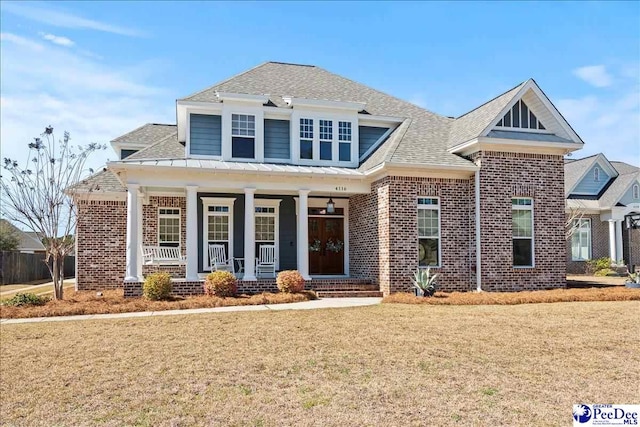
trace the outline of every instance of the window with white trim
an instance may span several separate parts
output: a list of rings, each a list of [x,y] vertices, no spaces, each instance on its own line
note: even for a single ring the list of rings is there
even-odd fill
[[[305,161],[311,160],[315,162],[336,165],[353,162],[354,152],[353,140],[357,138],[357,131],[355,127],[356,121],[350,121],[340,117],[331,118],[331,115],[324,115],[319,114],[316,116],[299,118],[299,138],[297,143],[299,144],[299,159]],[[311,162],[305,162],[307,165]]]
[[[420,267],[436,267],[440,266],[440,250],[441,246],[440,229],[440,211],[439,198],[435,197],[422,197],[418,199],[418,258]]]
[[[224,246],[226,255],[229,260],[233,255],[233,199],[227,200],[228,199],[203,198],[203,212],[204,216],[203,233],[204,237],[203,262],[205,269],[210,268],[209,252],[208,247],[211,244],[219,244]]]
[[[578,219],[573,222],[572,226],[575,231],[573,233],[571,237],[571,253],[573,261],[583,261],[591,259],[591,219]]]
[[[534,247],[533,224],[533,200],[530,198],[512,198],[512,231],[513,253],[513,267],[534,267]]]
[[[600,181],[600,168],[596,166],[594,169],[593,174],[595,183]]]
[[[313,159],[313,139],[314,135],[313,128],[313,119],[301,118],[300,121],[300,159]]]
[[[332,160],[332,152],[333,130],[333,122],[330,120],[324,120],[320,119],[319,122],[319,138],[320,156],[320,160]]]
[[[634,184],[632,188],[632,195],[633,199],[640,199],[640,187],[638,184]]]
[[[339,161],[351,161],[351,152],[352,130],[352,122],[339,121]]]
[[[165,247],[180,247],[180,208],[166,208],[162,207],[158,209],[158,245]]]
[[[255,159],[256,143],[256,129],[255,116],[246,114],[232,114],[232,125],[231,129],[232,137],[232,158]]]
[[[255,199],[255,257],[259,257],[260,246],[265,245],[273,245],[276,249],[276,259],[278,259],[279,245],[278,237],[279,229],[279,209],[280,199]]]
[[[541,130],[546,130],[545,126],[541,123],[535,115],[522,100],[518,100],[496,125],[498,127],[526,129]]]

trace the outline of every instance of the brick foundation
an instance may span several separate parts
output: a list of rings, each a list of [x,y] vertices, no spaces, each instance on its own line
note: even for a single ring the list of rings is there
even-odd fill
[[[359,290],[361,286],[371,283],[369,280],[359,279],[314,279],[305,283],[305,289],[311,290],[322,291],[337,289],[344,290]],[[277,293],[278,291],[275,279],[260,279],[256,281],[238,281],[238,292],[241,294],[256,294],[264,292],[268,292]],[[183,281],[177,280],[173,282],[173,290],[172,294],[182,296],[200,295],[204,294],[204,281]],[[138,297],[142,295],[142,283],[138,282],[124,282],[124,297]]]

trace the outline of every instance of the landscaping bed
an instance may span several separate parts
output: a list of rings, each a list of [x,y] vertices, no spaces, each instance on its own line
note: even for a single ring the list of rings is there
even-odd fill
[[[77,315],[97,314],[168,310],[250,305],[289,303],[306,301],[316,299],[315,293],[311,291],[305,291],[298,293],[265,293],[254,295],[242,295],[224,298],[213,296],[173,297],[167,300],[154,301],[143,298],[124,298],[123,289],[102,291],[102,297],[94,291],[66,291],[64,300],[60,301],[51,300],[40,306],[24,306],[16,307],[0,305],[0,318],[20,318]]]
[[[382,303],[418,304],[441,305],[509,305],[539,303],[574,302],[609,301],[629,301],[640,300],[640,290],[621,287],[610,287],[608,288],[563,289],[532,291],[508,292],[454,292],[450,293],[438,292],[432,297],[418,297],[408,293],[394,293],[384,298]]]

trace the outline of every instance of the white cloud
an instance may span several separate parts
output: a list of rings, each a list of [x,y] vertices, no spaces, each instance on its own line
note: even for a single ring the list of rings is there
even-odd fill
[[[2,123],[0,141],[2,156],[22,161],[26,156],[26,144],[41,133],[46,125],[53,125],[58,138],[62,137],[64,131],[70,131],[73,144],[83,145],[90,142],[105,143],[147,122],[175,122],[174,100],[178,97],[163,89],[144,83],[150,79],[149,70],[160,69],[145,63],[133,64],[126,67],[113,68],[94,59],[56,45],[37,51],[23,48],[37,43],[23,37],[12,34],[2,35],[0,72],[1,76],[0,119]],[[116,155],[109,149],[91,159],[88,166],[98,170],[108,159],[115,160]]]
[[[605,65],[594,65],[592,66],[587,66],[578,68],[572,71],[576,76],[588,83],[596,87],[601,88],[611,86],[613,82],[611,75],[607,71]]]
[[[613,85],[596,95],[590,95],[579,98],[567,99],[561,99],[555,104],[564,116],[585,142],[584,148],[573,155],[579,158],[602,152],[611,160],[619,160],[640,166],[640,83],[637,74],[625,76],[622,69]]]
[[[51,34],[49,34],[39,33],[44,40],[47,40],[53,43],[61,46],[70,47],[74,45],[75,43],[70,39],[66,37],[62,36],[58,36]]]
[[[5,42],[12,43],[25,48],[29,49],[33,51],[40,51],[44,50],[44,46],[38,43],[23,37],[10,33],[0,33],[0,41]]]
[[[49,7],[44,7],[41,3],[9,2],[2,2],[2,10],[34,21],[63,28],[80,29],[86,29],[128,36],[140,37],[145,35],[142,31],[110,24],[86,18],[70,13],[52,9]]]

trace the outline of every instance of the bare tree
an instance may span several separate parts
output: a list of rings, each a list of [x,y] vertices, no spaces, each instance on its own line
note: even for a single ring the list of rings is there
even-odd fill
[[[64,257],[74,250],[74,235],[77,218],[76,201],[67,193],[87,175],[94,172],[90,169],[85,169],[86,162],[90,154],[98,150],[105,149],[106,145],[94,143],[83,146],[72,147],[69,143],[70,139],[69,133],[65,131],[63,139],[56,142],[53,132],[53,127],[48,126],[42,135],[29,144],[27,164],[22,168],[16,160],[5,158],[4,165],[7,175],[0,178],[2,193],[2,206],[3,214],[14,222],[22,224],[37,234],[46,249],[46,262],[54,283],[55,299],[63,299]]]
[[[566,217],[565,228],[565,238],[567,241],[571,239],[573,235],[579,229],[580,225],[580,220],[584,218],[585,210],[581,204],[580,206],[576,206],[570,207]]]

